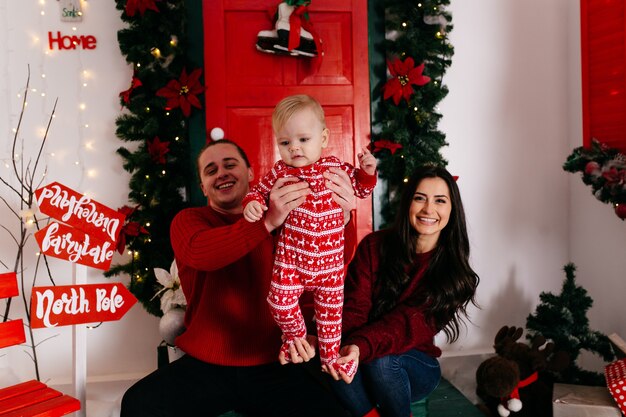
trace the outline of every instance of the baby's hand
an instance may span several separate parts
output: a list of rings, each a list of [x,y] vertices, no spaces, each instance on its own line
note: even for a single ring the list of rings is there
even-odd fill
[[[245,219],[250,222],[255,222],[259,220],[263,217],[263,212],[267,210],[268,208],[257,201],[253,200],[247,204],[244,208],[243,213]]]
[[[376,166],[377,162],[375,157],[371,153],[367,147],[363,147],[362,152],[357,155],[360,167],[362,169],[369,175],[374,175],[376,171]]]

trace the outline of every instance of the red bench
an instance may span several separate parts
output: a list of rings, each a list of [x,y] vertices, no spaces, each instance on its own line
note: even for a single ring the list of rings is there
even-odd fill
[[[45,384],[35,380],[26,382],[0,389],[0,417],[53,417],[62,416],[80,410],[81,406],[77,399],[50,388]],[[0,348],[25,343],[24,325],[21,319],[0,323]],[[18,296],[17,278],[15,273],[0,274],[0,299]]]

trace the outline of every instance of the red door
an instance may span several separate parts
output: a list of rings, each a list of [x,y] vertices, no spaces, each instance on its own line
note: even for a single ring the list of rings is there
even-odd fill
[[[613,148],[619,149],[622,153],[626,152],[626,6],[623,0],[581,0],[582,94],[583,116],[583,145],[590,146],[592,137]]]
[[[313,0],[309,10],[310,20],[323,43],[324,55],[318,68],[311,58],[273,55],[257,51],[256,45],[258,31],[274,29],[269,10],[279,4],[280,0],[203,0],[207,132],[216,127],[224,129],[226,136],[241,145],[248,154],[257,178],[267,172],[279,157],[272,137],[271,114],[274,107],[283,97],[293,94],[309,94],[317,98],[324,108],[328,127],[331,133],[326,155],[334,155],[347,162],[357,165],[356,155],[368,142],[370,129],[368,61],[367,0]],[[357,202],[357,231],[359,239],[372,230],[372,197]]]

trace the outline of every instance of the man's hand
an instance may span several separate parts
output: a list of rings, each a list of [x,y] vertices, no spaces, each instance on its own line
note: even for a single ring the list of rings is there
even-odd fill
[[[297,207],[305,201],[307,195],[310,193],[309,184],[303,181],[298,181],[298,179],[293,177],[285,177],[277,180],[270,192],[269,201],[269,207],[265,217],[265,225],[268,231],[271,232],[282,225],[290,211]]]
[[[346,345],[341,348],[339,352],[340,356],[337,360],[337,364],[344,364],[354,360],[358,370],[359,358],[360,354],[359,349],[357,345]],[[332,378],[338,381],[342,380],[348,384],[352,382],[354,375],[350,376],[347,375],[342,371],[337,372],[332,366],[323,365],[322,368],[323,371],[331,375]]]
[[[332,197],[342,208],[344,215],[344,225],[347,224],[350,219],[350,212],[356,208],[356,198],[349,175],[344,171],[338,168],[330,168],[323,174],[326,179],[326,185],[333,193]]]
[[[317,337],[308,334],[305,338],[296,338],[293,344],[290,345],[289,352],[291,361],[286,360],[284,352],[280,352],[279,357],[279,362],[283,365],[290,363],[298,363],[307,362],[315,356],[315,348],[317,344]]]
[[[249,222],[255,222],[261,219],[263,215],[263,212],[267,210],[268,208],[257,201],[253,200],[248,203],[244,208],[243,213],[244,218]]]

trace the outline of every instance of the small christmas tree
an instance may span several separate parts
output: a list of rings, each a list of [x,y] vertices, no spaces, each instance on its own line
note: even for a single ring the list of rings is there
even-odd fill
[[[575,363],[582,349],[596,354],[608,362],[614,358],[608,337],[600,332],[591,330],[586,313],[593,303],[592,298],[588,296],[585,289],[576,285],[575,278],[576,267],[573,263],[569,263],[564,266],[566,277],[559,295],[543,292],[539,295],[541,302],[537,307],[534,314],[530,314],[527,318],[527,337],[530,341],[536,334],[541,334],[555,343],[555,350],[567,351],[572,363],[564,370],[555,375],[555,381],[564,383],[601,386],[605,384],[604,376],[599,373],[582,369]]]

